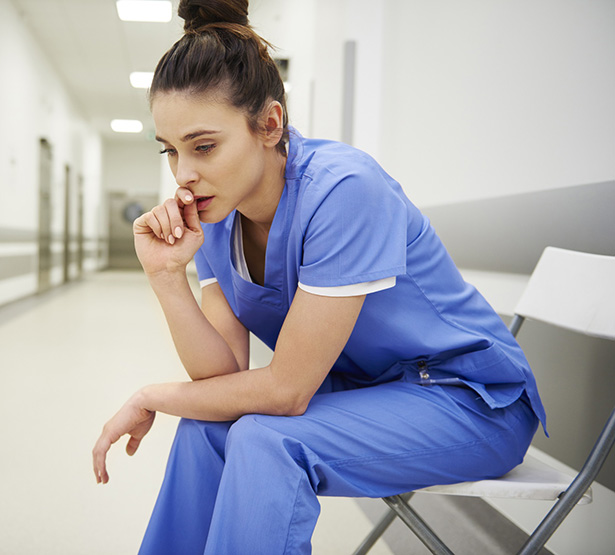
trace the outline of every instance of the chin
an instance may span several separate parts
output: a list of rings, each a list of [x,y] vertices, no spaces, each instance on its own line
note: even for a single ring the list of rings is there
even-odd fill
[[[217,214],[213,212],[208,210],[203,210],[205,211],[198,212],[198,216],[201,223],[213,224],[218,223],[225,219],[228,214]]]

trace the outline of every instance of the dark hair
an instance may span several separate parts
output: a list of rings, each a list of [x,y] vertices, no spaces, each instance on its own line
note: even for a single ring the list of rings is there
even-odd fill
[[[268,50],[272,46],[254,32],[248,21],[248,0],[180,0],[178,14],[184,21],[184,34],[161,59],[157,65],[149,94],[150,104],[159,92],[183,91],[193,94],[200,94],[210,91],[221,91],[234,107],[245,111],[249,125],[253,132],[259,132],[259,117],[269,101],[276,100],[282,105],[284,115],[283,124],[283,137],[287,136],[288,119],[286,106],[284,86],[277,67]],[[285,153],[284,141],[280,141],[278,149]]]

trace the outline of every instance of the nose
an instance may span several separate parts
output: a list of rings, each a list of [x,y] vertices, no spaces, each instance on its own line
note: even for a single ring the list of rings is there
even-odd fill
[[[199,175],[194,166],[188,158],[178,156],[175,174],[175,179],[178,186],[187,188],[198,181]]]

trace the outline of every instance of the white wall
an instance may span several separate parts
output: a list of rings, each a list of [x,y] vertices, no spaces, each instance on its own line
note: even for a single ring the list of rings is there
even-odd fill
[[[250,22],[256,31],[276,48],[273,53],[274,57],[286,58],[290,60],[290,72],[289,81],[292,87],[287,95],[291,123],[306,134],[311,125],[310,113],[312,70],[314,55],[314,24],[315,4],[314,0],[251,0],[250,5]]]
[[[382,138],[383,163],[419,205],[429,205],[612,180],[615,175],[615,35],[615,3],[610,0],[493,0],[438,0],[429,2],[390,0],[386,1]]]
[[[290,81],[292,88],[288,94],[288,104],[291,123],[305,135],[340,140],[342,135],[343,59],[345,41],[356,41],[358,49],[356,73],[354,133],[353,144],[369,152],[377,158],[380,147],[381,104],[384,8],[384,0],[252,0],[250,4],[250,21],[258,32],[277,47],[275,54],[290,59]]]
[[[71,205],[76,208],[77,177],[82,175],[84,192],[86,239],[95,244],[100,233],[100,182],[101,148],[100,138],[83,119],[52,66],[9,1],[0,0],[0,72],[2,79],[0,92],[0,228],[35,238],[38,222],[38,199],[39,139],[46,138],[53,148],[52,189],[52,233],[57,237],[52,247],[55,253],[61,248],[57,239],[64,232],[64,194],[66,165],[70,166],[74,193]],[[0,303],[34,292],[36,288],[36,275],[32,273],[0,281]],[[11,245],[4,244],[0,253],[0,263],[8,252],[12,256],[36,252],[36,245],[35,240]],[[61,281],[61,271],[55,267],[51,278],[54,283]],[[76,218],[72,216],[71,233],[76,233]],[[88,261],[91,267],[96,262]]]
[[[357,44],[354,133],[353,144],[373,155],[404,186],[411,199],[421,207],[612,180],[615,175],[615,71],[615,35],[612,31],[615,18],[615,2],[604,0],[485,1],[351,0],[252,0],[252,23],[284,51],[291,54],[294,85],[289,97],[291,120],[304,134],[333,139],[341,139],[343,43],[353,39]]]

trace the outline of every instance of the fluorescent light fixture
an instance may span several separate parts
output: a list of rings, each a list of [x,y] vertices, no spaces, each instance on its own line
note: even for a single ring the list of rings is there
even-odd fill
[[[115,119],[111,121],[111,127],[113,131],[120,133],[140,133],[143,129],[143,125],[141,121],[137,120],[131,120]]]
[[[170,1],[166,0],[117,0],[116,5],[119,18],[123,21],[158,22],[169,22],[172,18],[172,5]]]
[[[146,89],[150,88],[153,77],[153,72],[132,72],[130,75],[130,81],[131,85],[135,88],[139,88]]]

